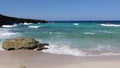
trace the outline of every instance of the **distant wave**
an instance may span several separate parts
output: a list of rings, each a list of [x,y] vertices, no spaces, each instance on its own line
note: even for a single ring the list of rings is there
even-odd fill
[[[89,34],[94,35],[96,33],[88,32],[84,32],[84,34]]]
[[[25,23],[27,22],[23,23],[23,25],[29,25],[33,23]]]
[[[116,53],[112,52],[111,46],[98,46],[94,48],[95,47],[87,49],[82,49],[82,50],[77,48],[73,48],[69,46],[64,45],[64,46],[55,45],[51,45],[46,47],[49,48],[47,50],[43,50],[43,52],[51,53],[56,54],[63,54],[67,55],[80,56],[102,56],[115,55],[120,55],[120,53]]]
[[[120,27],[120,24],[100,24],[101,26],[105,26],[114,27]]]
[[[28,28],[40,28],[42,26],[28,26]]]
[[[73,25],[77,26],[78,25],[80,24],[78,23],[73,23]]]
[[[19,25],[15,24],[13,25],[4,25],[1,27],[8,28],[15,27]]]
[[[104,33],[112,34],[113,32],[105,30],[101,30],[103,31],[99,31],[97,32]]]

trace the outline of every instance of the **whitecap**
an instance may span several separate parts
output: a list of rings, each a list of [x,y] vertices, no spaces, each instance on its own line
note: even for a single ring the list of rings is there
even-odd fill
[[[8,32],[1,33],[0,31],[0,39],[6,39],[12,37],[16,37],[21,34],[18,33]]]
[[[0,36],[8,36],[13,35],[17,35],[19,33],[7,32],[3,32],[5,33],[1,33]]]
[[[120,24],[99,24],[102,26],[114,27],[120,27]]]
[[[2,25],[2,27],[7,28],[15,27],[19,25],[15,24],[13,25]]]
[[[82,34],[89,34],[94,35],[96,33],[89,32],[85,32]]]
[[[75,23],[72,25],[78,26],[79,24],[80,23]]]
[[[42,26],[40,26],[28,26],[28,28],[38,28]]]
[[[0,30],[0,38],[4,38],[3,39],[10,37],[15,37],[21,34],[17,32],[12,32],[8,29],[3,28],[1,29]]]
[[[105,33],[109,33],[109,34],[113,32],[107,31],[102,30],[104,31],[99,31],[97,32]]]
[[[33,23],[30,23],[24,22],[23,25],[29,25]]]

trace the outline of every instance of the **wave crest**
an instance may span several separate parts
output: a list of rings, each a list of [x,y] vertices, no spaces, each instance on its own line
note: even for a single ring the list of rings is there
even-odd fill
[[[80,24],[78,23],[73,23],[73,25],[78,26]]]
[[[87,49],[83,49],[73,48],[69,46],[63,45],[65,46],[61,45],[51,45],[46,47],[49,48],[47,50],[43,50],[43,52],[51,53],[56,54],[63,54],[77,56],[102,56],[115,55],[120,55],[120,53],[114,52],[113,51],[111,46],[99,46]]]
[[[28,28],[40,28],[42,26],[28,26]]]
[[[25,22],[25,23],[22,24],[24,25],[31,25],[33,23],[29,23]]]
[[[55,45],[51,45],[47,47],[48,49],[47,50],[43,50],[43,52],[53,53],[56,54],[64,54],[78,56],[85,56],[85,53],[81,51],[76,48],[72,48],[68,46],[59,46]]]
[[[19,25],[15,24],[13,25],[2,25],[2,27],[7,28],[15,27]]]
[[[120,27],[120,24],[99,24],[102,26],[114,27]]]
[[[85,32],[82,34],[89,34],[94,35],[96,33],[89,32]]]

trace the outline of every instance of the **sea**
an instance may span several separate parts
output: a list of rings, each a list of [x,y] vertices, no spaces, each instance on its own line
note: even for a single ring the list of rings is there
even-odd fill
[[[25,23],[10,25],[3,25],[0,29],[0,50],[4,50],[2,48],[2,42],[6,39],[10,39],[18,37],[33,38],[39,41],[39,42],[48,43],[51,45],[45,47],[49,48],[45,50],[42,51],[45,52],[55,54],[61,54],[77,56],[101,56],[116,55],[120,55],[120,21],[108,21],[110,22],[102,21],[51,21],[48,23],[43,24],[41,23],[36,24],[30,23]]]

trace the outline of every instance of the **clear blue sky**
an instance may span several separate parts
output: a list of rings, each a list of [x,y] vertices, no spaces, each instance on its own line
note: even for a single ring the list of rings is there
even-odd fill
[[[11,16],[19,17],[30,18],[40,19],[51,20],[120,20],[120,0],[0,0],[0,13]]]

